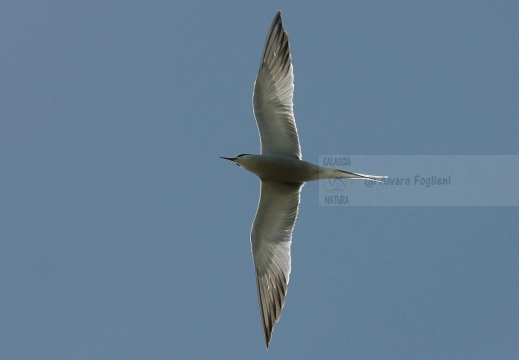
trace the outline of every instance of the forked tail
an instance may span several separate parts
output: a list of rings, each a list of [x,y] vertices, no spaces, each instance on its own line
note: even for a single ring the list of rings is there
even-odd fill
[[[362,179],[366,180],[370,180],[378,182],[384,182],[380,179],[385,179],[389,176],[379,176],[362,174],[358,173],[348,172],[343,170],[335,169],[328,168],[324,173],[321,173],[321,179],[338,178]]]

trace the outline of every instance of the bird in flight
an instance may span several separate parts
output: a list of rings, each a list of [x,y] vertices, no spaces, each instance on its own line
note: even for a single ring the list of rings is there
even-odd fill
[[[386,177],[360,174],[324,167],[303,161],[293,110],[293,70],[288,37],[282,23],[281,12],[278,11],[269,29],[253,91],[253,107],[261,142],[261,155],[241,154],[234,158],[222,157],[257,175],[261,181],[260,199],[250,238],[255,269],[261,317],[267,349],[269,348],[273,328],[279,320],[284,303],[291,270],[291,259],[290,250],[292,235],[298,211],[301,189],[305,182],[333,178],[365,179],[377,181]]]

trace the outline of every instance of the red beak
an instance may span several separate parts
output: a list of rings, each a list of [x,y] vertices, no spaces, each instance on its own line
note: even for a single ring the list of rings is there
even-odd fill
[[[236,162],[236,159],[238,158],[230,158],[224,157],[220,157],[220,158],[235,162]]]

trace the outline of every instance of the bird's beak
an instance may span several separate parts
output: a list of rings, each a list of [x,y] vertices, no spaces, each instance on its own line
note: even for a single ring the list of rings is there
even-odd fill
[[[238,158],[230,158],[224,157],[220,157],[220,158],[235,162],[236,162],[236,159]]]

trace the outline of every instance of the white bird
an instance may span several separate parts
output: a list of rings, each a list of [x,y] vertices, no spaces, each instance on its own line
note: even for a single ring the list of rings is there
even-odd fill
[[[290,250],[292,234],[298,211],[301,189],[305,182],[322,179],[341,178],[378,180],[386,177],[359,174],[336,169],[327,168],[301,160],[302,156],[293,110],[293,71],[288,36],[282,24],[281,12],[277,12],[268,33],[253,93],[253,107],[261,141],[261,155],[241,154],[234,158],[222,157],[257,175],[261,181],[261,190],[258,208],[251,232],[251,245],[256,274],[260,310],[267,350],[275,324],[279,320],[284,303],[291,270],[291,259]]]

